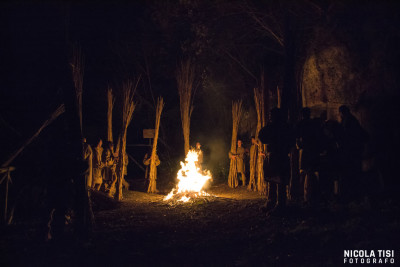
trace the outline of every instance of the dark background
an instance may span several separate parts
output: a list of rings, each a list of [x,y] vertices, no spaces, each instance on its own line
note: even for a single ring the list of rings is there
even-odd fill
[[[106,138],[106,91],[109,86],[115,90],[117,99],[114,109],[114,136],[117,136],[121,119],[120,93],[124,80],[141,76],[141,81],[135,96],[137,104],[128,132],[128,153],[140,162],[147,148],[134,145],[149,143],[142,136],[142,129],[153,128],[155,99],[161,95],[166,102],[161,121],[159,149],[161,161],[159,182],[167,184],[174,181],[179,160],[183,160],[183,138],[180,121],[179,100],[175,76],[178,64],[183,59],[191,57],[196,67],[196,89],[191,126],[191,145],[200,140],[206,153],[206,160],[216,180],[224,181],[228,172],[228,153],[231,135],[231,100],[243,99],[245,111],[239,134],[248,147],[251,134],[255,133],[256,119],[253,100],[253,88],[260,85],[260,74],[263,69],[266,74],[265,88],[271,92],[271,107],[276,105],[276,87],[296,87],[296,78],[311,50],[317,50],[339,41],[347,47],[357,70],[370,78],[368,82],[382,88],[360,100],[370,115],[366,120],[377,122],[368,129],[373,137],[370,150],[390,184],[394,182],[399,144],[398,112],[399,86],[399,5],[394,1],[247,1],[143,1],[110,3],[85,1],[80,3],[57,2],[28,3],[19,1],[1,3],[1,63],[0,107],[1,147],[0,158],[2,162],[34,132],[62,100],[62,91],[66,88],[73,90],[71,71],[69,65],[73,44],[81,46],[85,61],[83,96],[83,132],[93,146],[96,138]],[[60,154],[57,144],[63,142],[62,117],[46,129],[12,164],[18,168],[13,174],[14,184],[12,194],[16,195],[25,187],[41,189],[52,177],[51,169]],[[290,40],[293,54],[288,60],[288,50],[278,44],[270,33],[252,18],[251,14],[263,14],[266,24]],[[131,162],[128,172],[131,179],[141,179],[144,173]],[[336,38],[333,42],[319,37],[330,34]],[[366,71],[366,65],[373,66],[373,75]],[[284,89],[294,98],[294,91]]]

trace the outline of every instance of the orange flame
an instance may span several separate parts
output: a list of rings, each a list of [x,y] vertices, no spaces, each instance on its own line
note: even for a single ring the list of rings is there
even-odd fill
[[[163,200],[168,200],[177,195],[183,195],[178,201],[187,202],[190,200],[190,196],[185,195],[182,194],[189,193],[195,193],[190,195],[193,197],[203,196],[208,194],[202,190],[207,181],[212,178],[209,170],[202,171],[198,163],[198,158],[199,156],[196,150],[189,150],[189,151],[186,157],[185,162],[180,162],[182,168],[178,171],[177,176],[179,182],[176,188],[171,191]]]

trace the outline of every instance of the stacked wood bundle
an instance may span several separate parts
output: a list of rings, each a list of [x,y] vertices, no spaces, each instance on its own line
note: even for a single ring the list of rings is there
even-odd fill
[[[117,174],[117,188],[115,198],[120,201],[122,198],[122,187],[123,177],[125,172],[124,170],[125,166],[124,162],[126,162],[126,144],[127,130],[132,118],[133,113],[136,105],[133,100],[134,94],[140,79],[139,77],[134,84],[131,80],[129,80],[123,84],[122,99],[122,125],[119,144],[120,142],[119,155],[118,168],[119,172]]]
[[[182,127],[184,138],[184,147],[185,155],[187,155],[189,148],[190,126],[190,120],[193,109],[193,95],[194,73],[195,71],[192,63],[189,59],[181,62],[181,64],[178,69],[176,76],[177,83],[180,100],[180,107]]]
[[[235,154],[237,150],[237,136],[239,123],[243,112],[242,111],[242,100],[238,100],[240,101],[233,101],[232,104],[232,118],[233,124],[231,148],[231,153]],[[237,159],[232,157],[230,160],[230,166],[228,179],[228,183],[229,187],[234,188],[238,187],[237,170]]]
[[[160,121],[162,111],[164,106],[164,102],[162,97],[159,97],[157,103],[156,111],[155,126],[155,131],[154,140],[153,144],[151,157],[150,162],[149,185],[147,193],[157,193],[156,182],[157,177],[156,160],[157,146],[158,140]]]

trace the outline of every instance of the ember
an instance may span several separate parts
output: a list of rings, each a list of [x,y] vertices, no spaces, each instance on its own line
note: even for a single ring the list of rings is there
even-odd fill
[[[177,199],[177,201],[188,202],[192,198],[203,196],[208,196],[208,194],[202,190],[208,180],[212,178],[210,171],[206,170],[202,170],[198,163],[198,159],[199,155],[195,150],[189,150],[189,151],[186,157],[185,162],[180,162],[182,168],[177,172],[177,177],[179,181],[178,185],[164,198],[164,200]]]

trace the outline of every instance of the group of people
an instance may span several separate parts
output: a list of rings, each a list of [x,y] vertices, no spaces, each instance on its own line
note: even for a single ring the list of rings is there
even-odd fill
[[[86,182],[86,186],[91,189],[104,192],[112,196],[114,195],[116,190],[115,185],[117,181],[117,176],[118,172],[117,167],[120,159],[118,152],[114,150],[113,142],[108,141],[104,149],[103,144],[102,138],[98,140],[96,147],[92,148],[87,142],[85,137],[83,140],[83,158],[87,163],[88,168],[85,172]],[[128,183],[126,182],[124,178],[127,174],[128,157],[125,153],[124,161],[124,165],[123,186],[129,187]]]
[[[265,127],[260,130],[258,138],[252,137],[252,143],[250,154],[255,153],[263,159],[264,178],[266,183],[267,203],[265,209],[269,211],[278,210],[285,207],[287,200],[300,200],[306,205],[316,205],[322,200],[327,200],[333,194],[348,202],[360,195],[359,187],[362,171],[362,158],[365,144],[368,140],[368,135],[347,106],[343,105],[339,109],[340,120],[327,120],[326,112],[322,113],[320,117],[311,118],[311,110],[307,108],[302,108],[300,121],[295,125],[290,125],[279,108],[271,109],[269,121]],[[236,152],[229,152],[229,158],[237,158],[237,171],[241,177],[242,186],[246,186],[245,157],[248,152],[242,145],[242,141],[238,140]],[[249,189],[257,185],[249,185]],[[254,165],[255,161],[249,163]],[[254,157],[249,158],[254,161]]]

